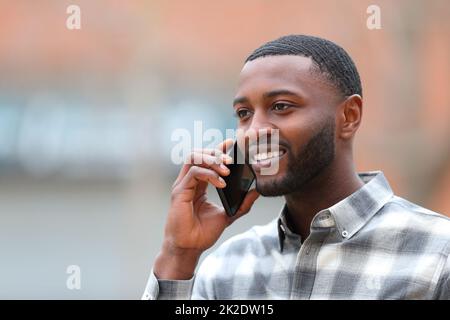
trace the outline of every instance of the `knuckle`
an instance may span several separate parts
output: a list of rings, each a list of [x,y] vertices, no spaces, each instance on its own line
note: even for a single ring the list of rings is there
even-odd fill
[[[224,154],[223,153],[222,151],[218,149],[214,149],[212,153],[212,155],[216,157],[219,157]]]
[[[174,201],[177,197],[180,192],[180,191],[178,186],[174,187],[173,186],[171,193],[171,201]]]
[[[192,164],[194,159],[194,152],[191,151],[185,158],[185,163],[188,164]]]
[[[197,175],[199,173],[200,169],[201,168],[197,166],[193,166],[189,169],[188,173],[189,177],[194,176],[192,175]]]
[[[220,176],[215,172],[211,172],[211,178],[218,180]]]
[[[202,157],[203,161],[206,165],[210,165],[214,162],[213,161],[212,157],[208,155],[202,154]]]

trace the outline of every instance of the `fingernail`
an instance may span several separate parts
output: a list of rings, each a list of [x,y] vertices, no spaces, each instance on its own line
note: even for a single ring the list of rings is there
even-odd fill
[[[224,156],[224,161],[227,163],[232,163],[233,160],[232,157],[231,157],[227,155]]]
[[[224,179],[220,177],[219,176],[219,181],[222,185],[226,185],[226,183]]]

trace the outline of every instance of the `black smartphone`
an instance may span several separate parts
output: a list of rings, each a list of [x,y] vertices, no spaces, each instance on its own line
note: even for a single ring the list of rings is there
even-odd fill
[[[240,150],[236,141],[229,155],[233,158],[233,163],[225,165],[230,169],[230,174],[227,176],[222,176],[226,183],[226,188],[216,188],[217,190],[223,206],[228,216],[234,216],[238,210],[255,179],[255,175],[247,159]]]

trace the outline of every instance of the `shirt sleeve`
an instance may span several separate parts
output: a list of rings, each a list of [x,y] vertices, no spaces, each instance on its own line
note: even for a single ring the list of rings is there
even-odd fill
[[[436,299],[441,300],[450,300],[450,255],[448,256],[442,272],[442,275],[438,284],[437,296]]]
[[[214,300],[219,299],[221,290],[232,290],[233,283],[219,284],[216,281],[219,274],[224,275],[224,262],[227,262],[228,252],[223,248],[227,248],[225,243],[213,252],[207,255],[203,261],[199,264],[198,268],[191,279],[187,280],[169,280],[157,279],[152,268],[142,299],[143,300]],[[215,292],[219,290],[219,295]]]
[[[188,280],[167,280],[157,279],[152,269],[143,295],[141,300],[187,300],[191,299],[192,290],[195,276]]]

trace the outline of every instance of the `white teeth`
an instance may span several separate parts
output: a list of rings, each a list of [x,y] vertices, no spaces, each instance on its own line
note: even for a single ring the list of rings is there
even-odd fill
[[[275,152],[267,152],[259,153],[254,155],[253,158],[256,161],[261,161],[273,158],[276,158],[285,153],[283,152],[273,151]]]

